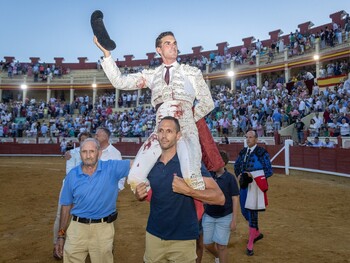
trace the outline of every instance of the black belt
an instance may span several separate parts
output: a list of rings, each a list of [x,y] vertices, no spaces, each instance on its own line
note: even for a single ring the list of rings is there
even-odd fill
[[[110,223],[116,220],[118,215],[118,212],[115,212],[106,217],[98,219],[85,218],[79,217],[75,215],[72,216],[72,220],[77,222],[86,224],[97,223],[105,222]]]

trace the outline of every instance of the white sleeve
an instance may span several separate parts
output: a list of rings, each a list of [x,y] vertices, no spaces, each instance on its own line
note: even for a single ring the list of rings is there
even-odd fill
[[[74,149],[70,151],[71,157],[70,159],[66,161],[66,174],[68,174],[72,168],[73,168],[80,164],[81,162],[80,152],[76,149]]]
[[[121,90],[135,90],[140,89],[137,87],[137,83],[141,82],[144,77],[141,73],[139,73],[123,75],[113,59],[111,55],[102,61],[101,64],[104,71],[109,80],[114,87]]]

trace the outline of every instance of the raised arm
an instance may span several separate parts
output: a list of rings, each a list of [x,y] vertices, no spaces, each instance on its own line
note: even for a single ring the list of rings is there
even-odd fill
[[[105,58],[109,57],[111,54],[111,52],[102,47],[102,46],[98,41],[97,37],[95,35],[93,38],[93,41],[98,48],[103,52]]]
[[[123,90],[136,90],[142,88],[146,88],[151,80],[149,78],[147,81],[147,74],[137,73],[130,74],[126,75],[122,75],[121,71],[117,66],[111,55],[111,52],[102,47],[95,35],[93,40],[97,47],[103,52],[104,58],[101,63],[101,65],[106,75],[113,86],[118,89]]]

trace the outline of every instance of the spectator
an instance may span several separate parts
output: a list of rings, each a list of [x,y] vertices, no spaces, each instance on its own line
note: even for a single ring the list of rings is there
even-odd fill
[[[300,99],[298,109],[299,114],[300,112],[301,117],[304,117],[306,112],[306,104],[304,100],[305,99]]]
[[[328,123],[327,126],[330,133],[330,136],[333,137],[338,137],[340,134],[340,128],[339,123],[338,123],[336,118],[334,117],[333,117],[331,122]]]
[[[224,135],[224,137],[222,137],[221,142],[223,144],[229,144],[229,141],[227,135]]]
[[[274,50],[271,48],[269,48],[268,55],[268,62],[267,60],[266,64],[272,63],[274,56]]]
[[[348,123],[346,118],[342,118],[341,123],[337,125],[340,127],[340,135],[342,136],[346,136],[346,137],[350,136],[350,127],[349,123]]]
[[[345,35],[345,41],[347,42],[349,38],[350,28],[350,22],[347,22],[344,27]]]
[[[66,151],[67,143],[67,142],[65,138],[63,138],[60,144],[61,153],[62,159]]]
[[[130,108],[131,106],[132,100],[132,96],[130,92],[128,93],[127,94],[127,107]]]
[[[138,96],[137,91],[134,91],[133,95],[132,96],[132,106],[135,107],[137,106],[137,102]]]
[[[264,135],[264,128],[262,124],[260,124],[262,123],[258,121],[256,128],[256,130],[258,137],[263,137]]]
[[[265,124],[266,128],[266,136],[273,136],[274,132],[273,123],[273,121],[271,117],[272,116],[268,116]]]
[[[319,117],[319,112],[316,111],[314,117],[313,115],[313,119],[318,127],[321,127],[323,124],[323,119],[320,115]]]
[[[262,42],[258,39],[255,45],[256,45],[256,48],[259,53],[259,55],[262,50],[263,46]]]
[[[304,143],[304,132],[305,126],[304,122],[302,122],[301,118],[298,118],[295,124],[295,127],[297,131],[297,136],[299,145],[305,144]]]
[[[74,144],[72,140],[69,140],[66,145],[66,151],[70,151],[70,150],[74,149]]]
[[[314,138],[313,142],[308,141],[306,142],[306,146],[317,147],[322,147],[323,145],[324,144],[320,141],[318,136],[314,137]]]
[[[320,127],[315,121],[316,120],[312,119],[311,118],[309,128],[309,132],[310,136],[315,137],[317,137],[319,135],[319,131]]]
[[[284,51],[285,46],[284,45],[284,39],[281,39],[279,40],[277,46],[278,44],[278,51],[279,53],[283,53]]]
[[[48,133],[48,128],[46,123],[43,123],[42,127],[41,125],[41,134],[43,137],[47,137]]]
[[[280,111],[277,107],[274,111],[273,116],[272,114],[272,118],[274,125],[274,131],[277,131],[281,129],[282,115],[280,112]]]
[[[331,139],[328,137],[327,138],[326,136],[325,141],[322,145],[323,147],[330,148],[335,148],[335,146],[333,142],[329,140]]]

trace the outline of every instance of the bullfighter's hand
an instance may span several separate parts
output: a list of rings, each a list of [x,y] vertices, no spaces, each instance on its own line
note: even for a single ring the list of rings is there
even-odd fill
[[[138,184],[135,189],[135,197],[140,201],[144,201],[148,194],[147,193],[147,187],[150,185],[147,183],[143,183],[145,182]]]
[[[105,58],[109,57],[111,53],[111,52],[106,49],[103,47],[102,46],[99,42],[96,36],[94,36],[93,39],[93,41],[98,48],[103,52]]]

